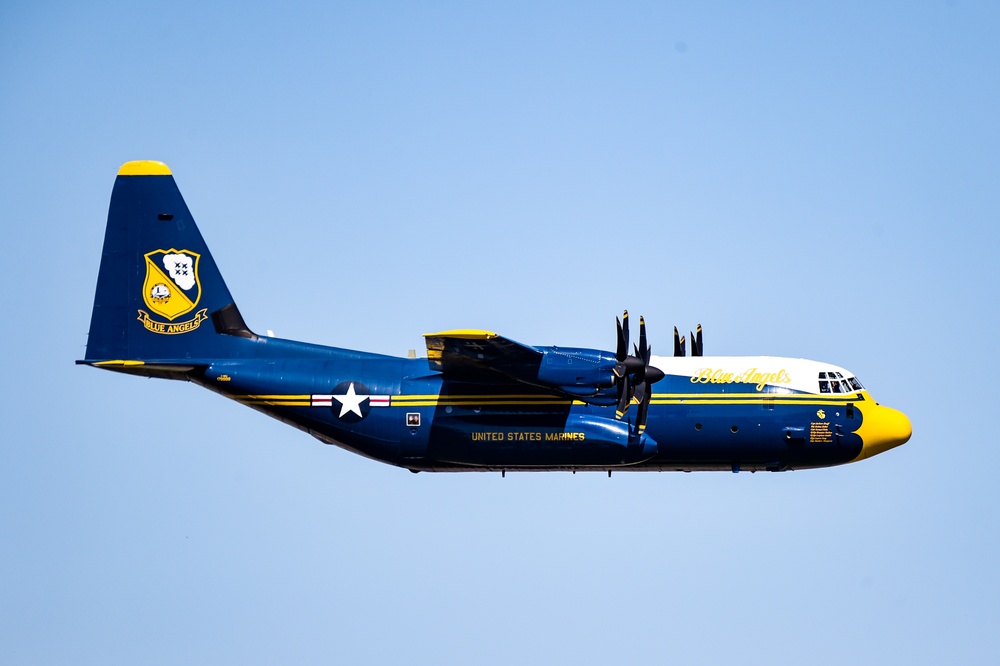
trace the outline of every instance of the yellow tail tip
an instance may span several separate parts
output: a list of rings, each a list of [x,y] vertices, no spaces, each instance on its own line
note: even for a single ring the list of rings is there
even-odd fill
[[[146,160],[134,161],[127,162],[120,167],[118,174],[120,176],[167,176],[172,175],[168,166],[162,162]]]

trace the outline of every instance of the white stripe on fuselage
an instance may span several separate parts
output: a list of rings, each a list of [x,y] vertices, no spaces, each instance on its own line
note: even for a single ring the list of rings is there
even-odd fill
[[[650,364],[671,376],[688,377],[693,385],[710,384],[749,383],[761,387],[771,385],[791,390],[818,393],[818,378],[820,372],[840,372],[844,378],[854,376],[848,370],[835,365],[806,359],[760,356],[689,356],[685,357],[653,356]]]

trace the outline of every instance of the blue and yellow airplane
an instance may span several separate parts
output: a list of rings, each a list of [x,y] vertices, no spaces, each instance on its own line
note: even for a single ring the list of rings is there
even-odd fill
[[[134,375],[191,381],[311,434],[323,442],[412,471],[588,470],[593,471],[776,471],[831,466],[868,458],[909,441],[912,427],[905,414],[877,403],[849,370],[831,364],[794,358],[704,356],[701,328],[691,336],[691,356],[674,328],[674,356],[653,356],[641,318],[637,343],[630,348],[628,313],[618,322],[616,351],[521,344],[487,330],[455,330],[426,334],[426,358],[399,358],[262,336],[249,330],[165,163],[137,160],[121,166],[113,189],[86,353],[82,364]]]

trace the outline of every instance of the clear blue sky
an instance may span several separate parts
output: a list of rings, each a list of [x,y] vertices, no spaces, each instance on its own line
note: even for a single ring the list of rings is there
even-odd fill
[[[1000,604],[996,409],[997,249],[1000,201],[1000,4],[943,0],[920,2],[802,2],[438,3],[5,2],[0,8],[0,187],[5,267],[0,488],[0,659],[5,663],[818,663],[997,663]],[[858,465],[783,474],[632,474],[415,475],[348,454],[192,385],[126,377],[72,365],[84,352],[109,196],[118,165],[134,158],[168,162],[250,326],[286,337],[403,355],[427,332],[455,327],[488,328],[527,343],[613,347],[615,315],[624,307],[647,318],[654,351],[667,351],[672,327],[705,326],[708,353],[804,356],[848,367],[883,402],[907,412],[915,430],[910,444]]]

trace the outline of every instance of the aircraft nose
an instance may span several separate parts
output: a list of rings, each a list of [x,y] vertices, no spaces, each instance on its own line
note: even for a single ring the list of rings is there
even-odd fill
[[[858,431],[863,443],[862,450],[856,460],[868,458],[903,444],[910,439],[912,432],[912,427],[907,415],[897,410],[877,404],[865,405],[861,410],[863,419],[862,426]]]

